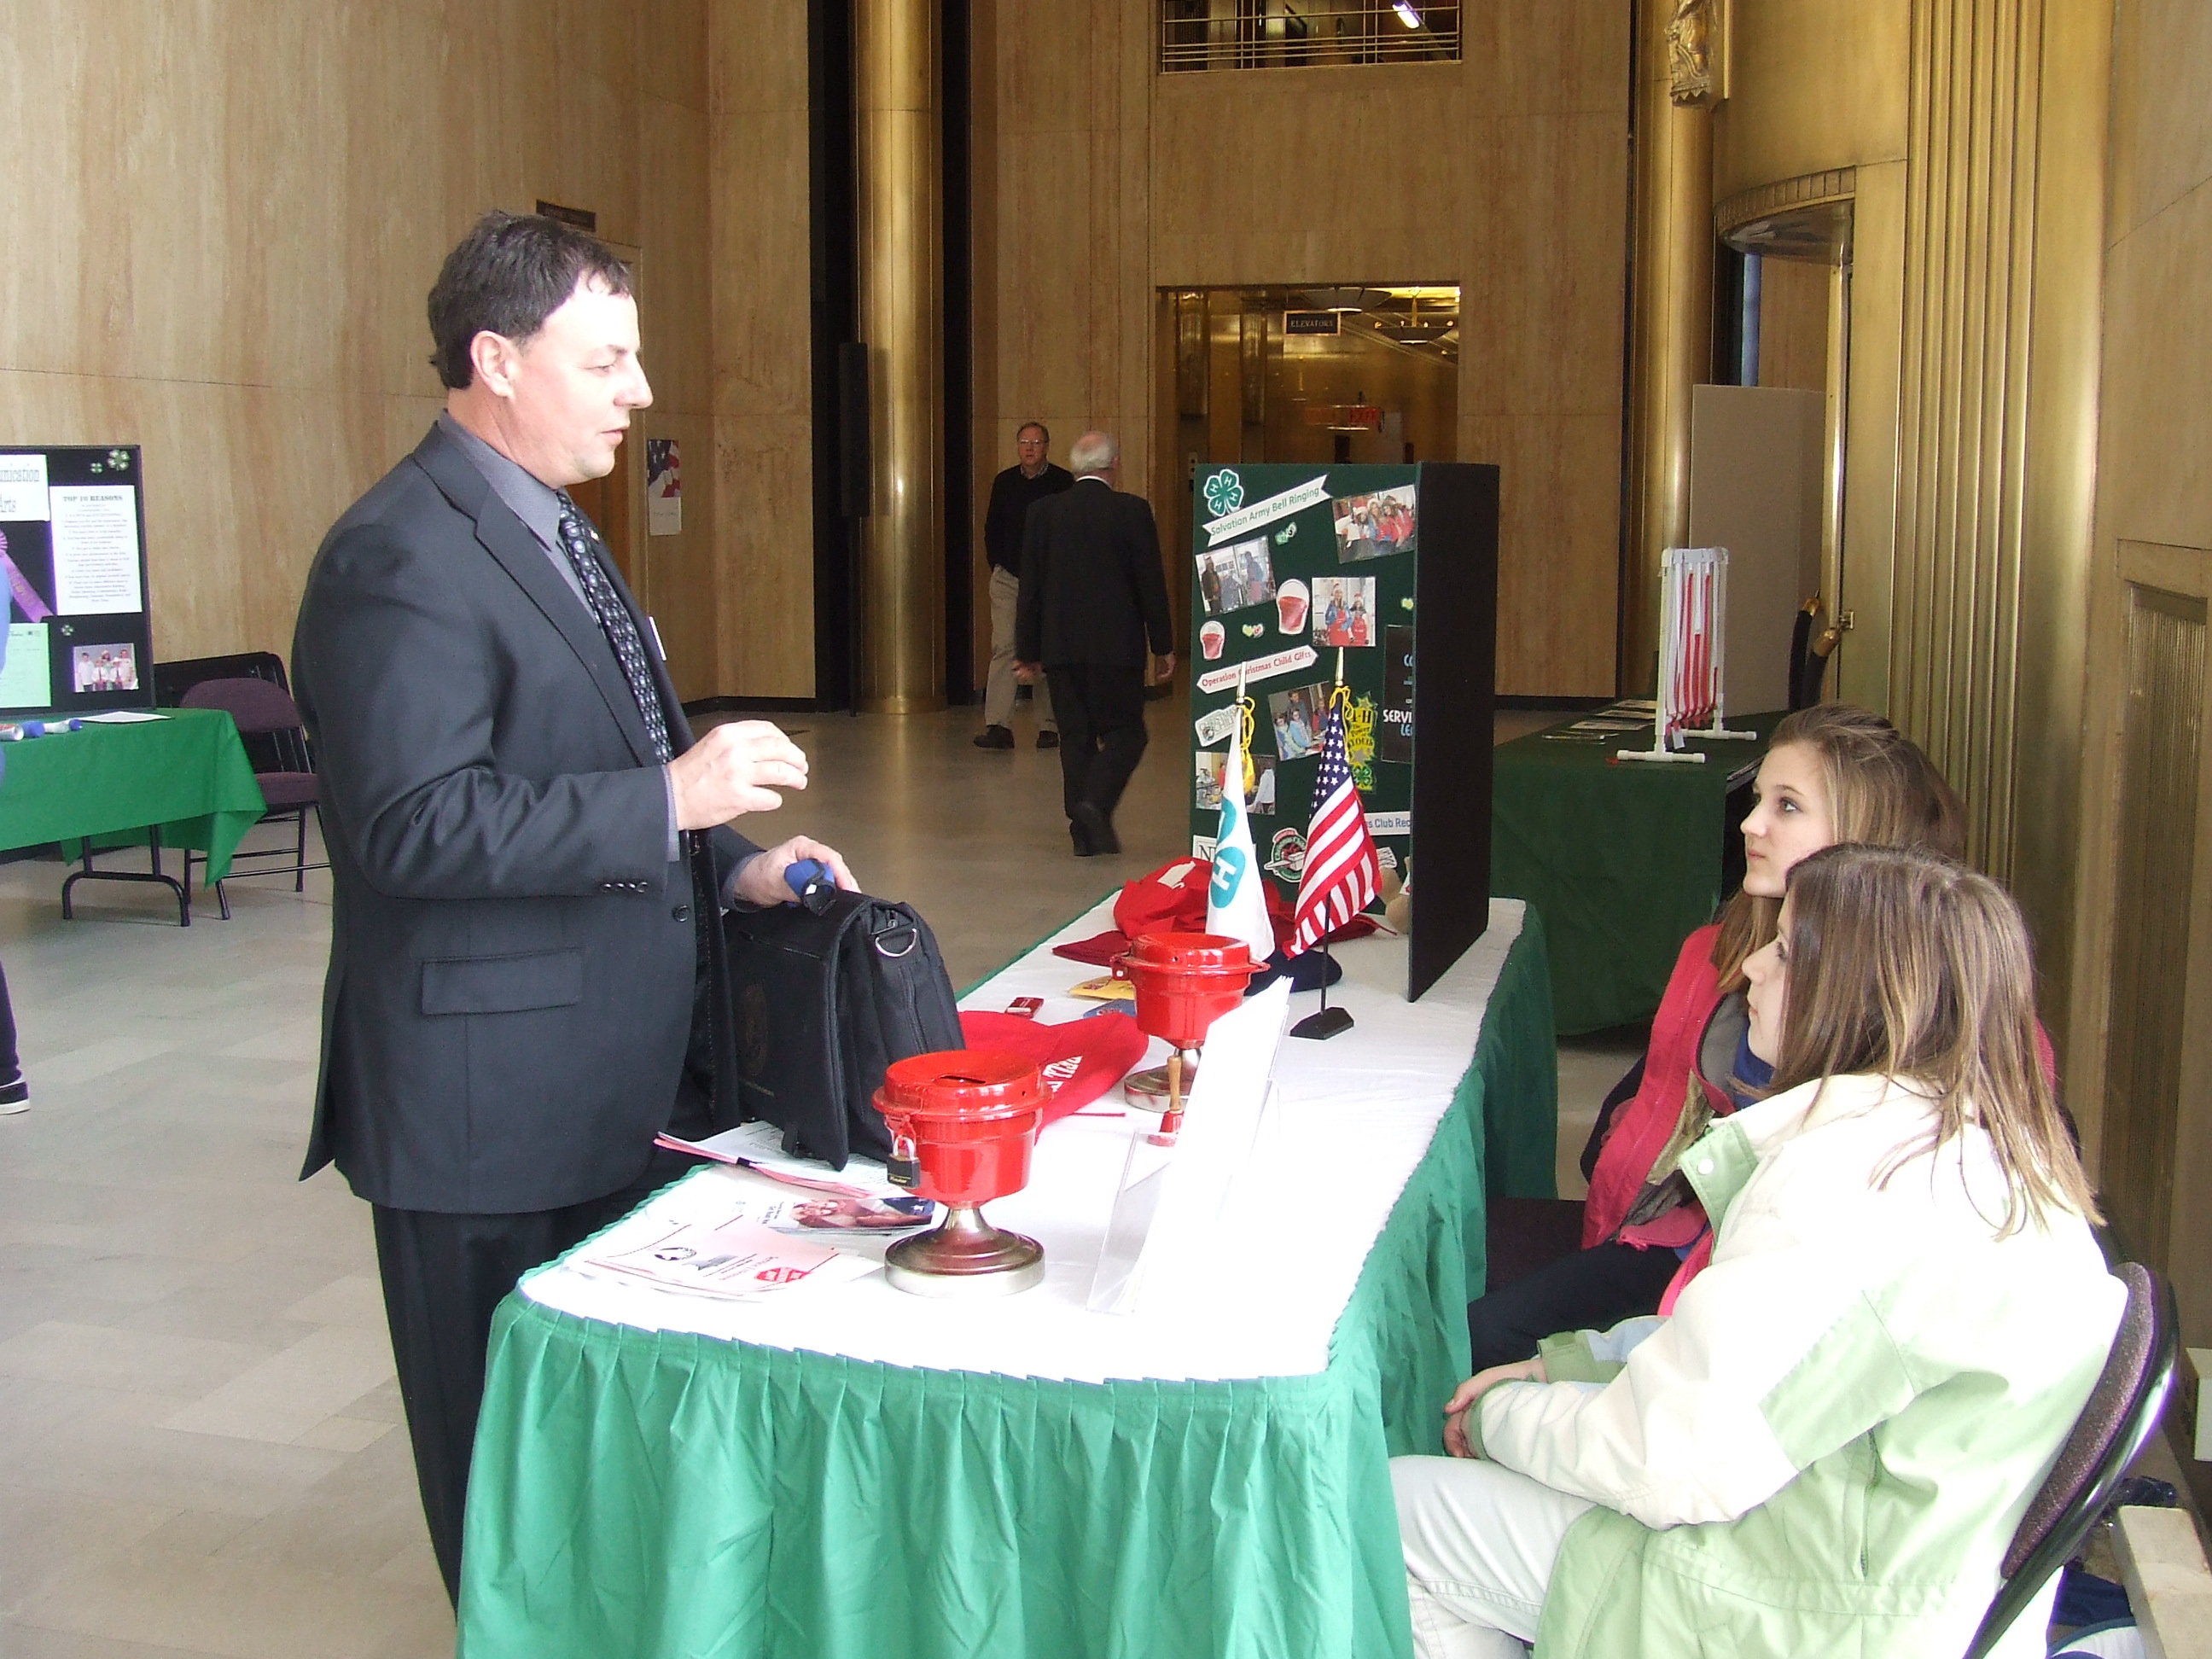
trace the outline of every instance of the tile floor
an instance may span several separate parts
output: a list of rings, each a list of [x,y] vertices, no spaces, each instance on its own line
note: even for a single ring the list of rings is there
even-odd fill
[[[304,897],[272,880],[234,884],[230,923],[207,908],[188,930],[173,927],[153,889],[82,889],[79,921],[60,920],[53,863],[0,865],[0,938],[34,1097],[29,1114],[0,1120],[0,1654],[9,1659],[428,1659],[452,1653],[452,1622],[423,1534],[377,1288],[367,1210],[331,1171],[296,1180],[314,1073],[328,918],[327,878],[312,875]],[[1154,705],[1155,745],[1124,804],[1119,859],[1074,860],[1057,807],[1057,757],[1024,746],[1010,754],[975,750],[973,710],[909,720],[807,715],[787,722],[812,757],[815,781],[757,833],[814,833],[841,847],[872,890],[912,900],[933,921],[957,983],[979,977],[1116,884],[1184,847],[1179,708]],[[1583,1190],[1575,1160],[1598,1100],[1634,1055],[1621,1043],[1562,1047],[1561,1192]],[[1500,718],[1501,738],[1542,722],[1518,711]]]

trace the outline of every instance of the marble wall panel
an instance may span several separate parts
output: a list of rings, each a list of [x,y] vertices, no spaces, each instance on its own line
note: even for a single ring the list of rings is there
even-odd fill
[[[361,7],[331,0],[24,0],[12,7],[0,71],[1,206],[18,254],[0,264],[0,435],[15,441],[129,441],[147,445],[149,573],[163,656],[288,647],[301,578],[327,524],[418,439],[441,401],[423,319],[424,296],[447,247],[488,207],[526,209],[541,198],[597,211],[602,234],[644,249],[648,292],[659,296],[645,325],[666,404],[703,413],[709,398],[703,12],[700,0],[491,0],[464,7],[415,0]],[[688,580],[712,578],[711,560],[678,560]]]
[[[1714,198],[1717,204],[1743,190],[1826,169],[1903,159],[1906,151],[1911,0],[1737,0],[1729,9],[1733,38],[1729,46],[1729,96],[1714,112]]]
[[[1501,694],[1558,696],[1611,695],[1615,635],[1620,421],[1618,413],[1461,416],[1460,459],[1498,465],[1501,473],[1497,685]]]
[[[2172,0],[2150,0],[2124,7],[2125,21],[2114,37],[2112,166],[2108,229],[2114,240],[2125,236],[2212,177],[2212,124],[2203,118],[2212,101],[2212,6]]]
[[[1466,143],[1472,169],[1452,270],[1462,274],[1462,412],[1508,416],[1537,413],[1619,414],[1622,392],[1620,350],[1626,298],[1620,266],[1629,182],[1620,112],[1540,116],[1474,124]]]
[[[1759,386],[1824,391],[1826,384],[1829,317],[1833,273],[1828,265],[1769,258],[1762,261],[1758,382]]]
[[[642,351],[655,394],[653,410],[705,413],[711,408],[713,383],[710,249],[700,218],[705,209],[708,143],[705,112],[655,99],[641,103],[641,246],[646,255],[646,290],[641,301]]]
[[[723,414],[714,417],[716,501],[725,505],[717,522],[718,633],[722,688],[735,695],[762,697],[812,697],[814,690],[811,453],[808,423],[780,416]]]

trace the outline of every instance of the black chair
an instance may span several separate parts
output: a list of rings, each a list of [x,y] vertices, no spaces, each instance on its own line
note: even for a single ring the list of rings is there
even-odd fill
[[[1841,629],[1832,623],[1816,636],[1814,632],[1822,603],[1817,594],[1802,606],[1793,625],[1789,667],[1789,708],[1792,712],[1817,704],[1821,699],[1827,661],[1841,642]]]
[[[295,848],[234,853],[231,878],[290,872],[295,875],[295,892],[304,891],[304,875],[308,870],[329,868],[326,863],[310,864],[306,858],[306,823],[309,811],[319,812],[319,788],[301,714],[287,690],[261,678],[231,678],[202,680],[183,691],[179,707],[225,710],[231,714],[252,755],[259,747],[276,763],[264,770],[259,758],[255,759],[255,775],[269,808],[259,823],[289,817],[296,823]],[[241,871],[234,867],[241,860],[289,859],[289,862],[274,868]],[[213,883],[223,919],[231,918],[222,879]],[[185,884],[189,886],[194,854],[186,851]]]
[[[2127,1288],[2126,1306],[2103,1370],[2045,1484],[2030,1504],[2002,1561],[2003,1582],[1966,1652],[1966,1659],[1984,1659],[2055,1572],[2075,1554],[2159,1420],[2175,1366],[2179,1325],[2172,1289],[2142,1265],[2128,1261],[2113,1269]]]
[[[1492,1195],[1487,1200],[1486,1294],[1580,1249],[1585,1205],[1581,1200],[1533,1199]],[[1613,1087],[1601,1104],[1579,1160],[1585,1181],[1594,1176],[1596,1161],[1616,1113],[1640,1089],[1645,1061],[1641,1056]]]

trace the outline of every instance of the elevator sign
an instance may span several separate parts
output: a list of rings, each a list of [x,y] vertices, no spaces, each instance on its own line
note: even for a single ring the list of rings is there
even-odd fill
[[[1285,336],[1339,336],[1341,331],[1341,313],[1332,310],[1293,310],[1284,313],[1284,332]]]

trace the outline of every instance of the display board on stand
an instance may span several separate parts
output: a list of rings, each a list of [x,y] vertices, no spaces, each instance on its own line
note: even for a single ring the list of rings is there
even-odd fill
[[[1346,753],[1383,866],[1403,875],[1415,857],[1408,999],[1419,998],[1482,933],[1487,919],[1494,693],[1498,471],[1494,466],[1430,462],[1416,465],[1210,465],[1194,477],[1191,824],[1194,854],[1212,855],[1225,778],[1240,673],[1255,710],[1250,775],[1243,793],[1260,862],[1286,899],[1296,899],[1324,720],[1340,653],[1347,690]]]
[[[0,571],[9,598],[7,649],[0,668],[0,714],[82,714],[154,706],[152,641],[147,587],[140,450],[137,446],[0,448]]]

